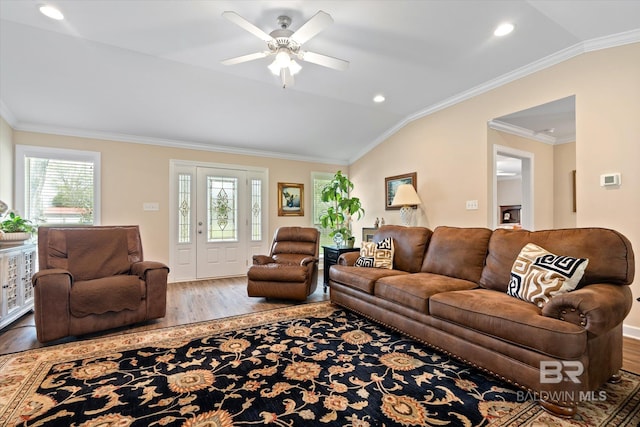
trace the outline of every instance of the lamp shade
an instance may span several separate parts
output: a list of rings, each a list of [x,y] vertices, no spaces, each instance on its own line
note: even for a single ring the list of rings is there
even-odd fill
[[[402,206],[417,205],[422,203],[414,188],[412,184],[402,184],[397,187],[396,193],[394,197],[392,202],[392,206]]]

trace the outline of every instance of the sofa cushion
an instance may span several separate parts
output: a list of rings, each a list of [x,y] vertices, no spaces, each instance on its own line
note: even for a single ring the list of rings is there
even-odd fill
[[[513,230],[496,229],[491,237],[485,266],[479,283],[483,287],[500,291],[506,293],[510,279],[511,269],[521,249],[528,243],[534,243],[553,253],[579,258],[589,258],[589,263],[583,277],[579,283],[578,288],[594,283],[609,283],[617,285],[628,285],[633,281],[635,265],[634,256],[631,244],[625,237],[616,231],[600,228],[576,228],[539,231]]]
[[[409,227],[394,225],[386,225],[380,227],[374,235],[373,241],[377,242],[390,237],[394,240],[394,269],[412,273],[419,272],[432,234],[432,231],[424,227]]]
[[[381,298],[426,314],[428,314],[428,302],[430,297],[437,293],[458,290],[472,289],[478,286],[476,283],[464,280],[431,273],[415,273],[413,274],[384,277],[378,280],[375,286],[374,294]]]
[[[70,311],[73,316],[78,317],[83,317],[93,314],[102,314],[108,312],[118,312],[126,309],[131,310],[135,310],[140,306],[141,302],[145,297],[145,282],[133,275],[117,275],[98,279],[74,282],[71,288],[69,297]]]
[[[409,273],[403,271],[392,269],[371,268],[339,265],[332,265],[330,268],[330,280],[352,288],[358,289],[369,294],[373,294],[376,281],[383,277],[401,275],[408,275]]]
[[[486,228],[461,228],[440,226],[434,230],[421,271],[472,281],[477,283],[481,276],[492,231]]]
[[[393,269],[394,244],[392,238],[388,237],[378,242],[363,242],[360,252],[360,255],[356,261],[355,266],[362,267],[368,267]]]
[[[553,296],[573,291],[583,275],[589,259],[583,258],[577,258],[553,254],[530,242],[522,249],[512,267],[511,278],[507,292],[511,296],[533,303],[542,308]]]
[[[305,282],[310,272],[308,267],[302,266],[299,264],[291,264],[273,263],[258,265],[252,265],[249,269],[247,274],[249,280],[258,281],[295,282]]]
[[[533,304],[511,297],[505,293],[484,289],[476,289],[439,293],[432,296],[429,301],[429,311],[433,317],[457,324],[520,346],[562,359],[577,359],[586,351],[587,334],[584,328],[572,323],[541,315],[540,309]]]

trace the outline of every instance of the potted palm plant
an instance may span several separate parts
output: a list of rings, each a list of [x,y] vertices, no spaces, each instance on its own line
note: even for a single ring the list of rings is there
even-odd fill
[[[329,205],[326,210],[319,218],[323,228],[327,229],[331,229],[330,235],[338,247],[343,246],[353,246],[354,239],[351,229],[351,220],[356,215],[358,220],[363,216],[365,212],[361,205],[360,199],[356,197],[350,197],[350,193],[353,189],[354,185],[341,171],[337,171],[332,180],[325,185],[321,192],[321,200]]]
[[[23,241],[28,240],[36,229],[29,220],[26,220],[13,212],[10,212],[6,218],[0,222],[0,242],[13,243],[19,243]]]

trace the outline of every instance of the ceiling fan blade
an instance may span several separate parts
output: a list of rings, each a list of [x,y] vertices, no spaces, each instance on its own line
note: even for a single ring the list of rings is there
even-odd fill
[[[338,70],[343,71],[347,69],[349,65],[348,61],[324,55],[306,51],[307,52],[302,52],[297,56],[301,59],[305,61],[326,67]]]
[[[226,60],[220,61],[224,65],[233,65],[254,60],[266,57],[266,56],[270,55],[270,52],[266,51],[264,52],[259,52],[241,56],[232,58]]]
[[[226,11],[222,13],[223,17],[239,26],[249,32],[266,42],[269,42],[273,40],[273,37],[254,25],[238,14],[232,11]]]
[[[323,11],[319,11],[304,24],[295,32],[289,37],[298,43],[303,44],[310,39],[330,25],[334,22],[330,15]]]

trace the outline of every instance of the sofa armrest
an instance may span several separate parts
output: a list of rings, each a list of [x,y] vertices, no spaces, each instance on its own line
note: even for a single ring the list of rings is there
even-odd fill
[[[589,332],[598,335],[608,331],[622,322],[630,311],[633,299],[629,286],[605,284],[593,284],[571,292],[552,297],[542,310],[543,315],[570,322],[583,327]]]
[[[38,272],[33,276],[32,281],[34,288],[34,316],[36,327],[37,339],[41,342],[47,342],[69,335],[70,319],[70,312],[69,299],[73,278],[69,271],[62,269],[46,269]]]
[[[169,269],[166,265],[160,262],[152,261],[142,261],[140,262],[136,262],[131,265],[131,274],[136,275],[142,280],[145,280],[147,273],[151,270],[160,270],[165,269],[168,274]]]
[[[346,252],[340,255],[337,262],[338,265],[353,266],[354,266],[356,261],[360,255],[360,253],[356,251],[357,252]]]
[[[302,266],[306,266],[310,264],[316,263],[319,261],[318,258],[310,256],[304,258],[300,261],[300,265]]]
[[[274,263],[275,261],[271,256],[261,255],[254,255],[253,258],[253,265],[265,265],[270,263]]]
[[[49,282],[50,280],[68,282],[70,286],[73,281],[73,276],[68,270],[55,268],[57,269],[47,269],[39,271],[34,274],[32,278],[32,283],[34,287],[41,283],[45,282]]]
[[[146,319],[152,319],[164,317],[166,313],[166,305],[167,283],[169,268],[163,263],[152,261],[143,261],[132,264],[131,273],[137,276],[146,283],[146,297],[145,299],[147,312]]]

